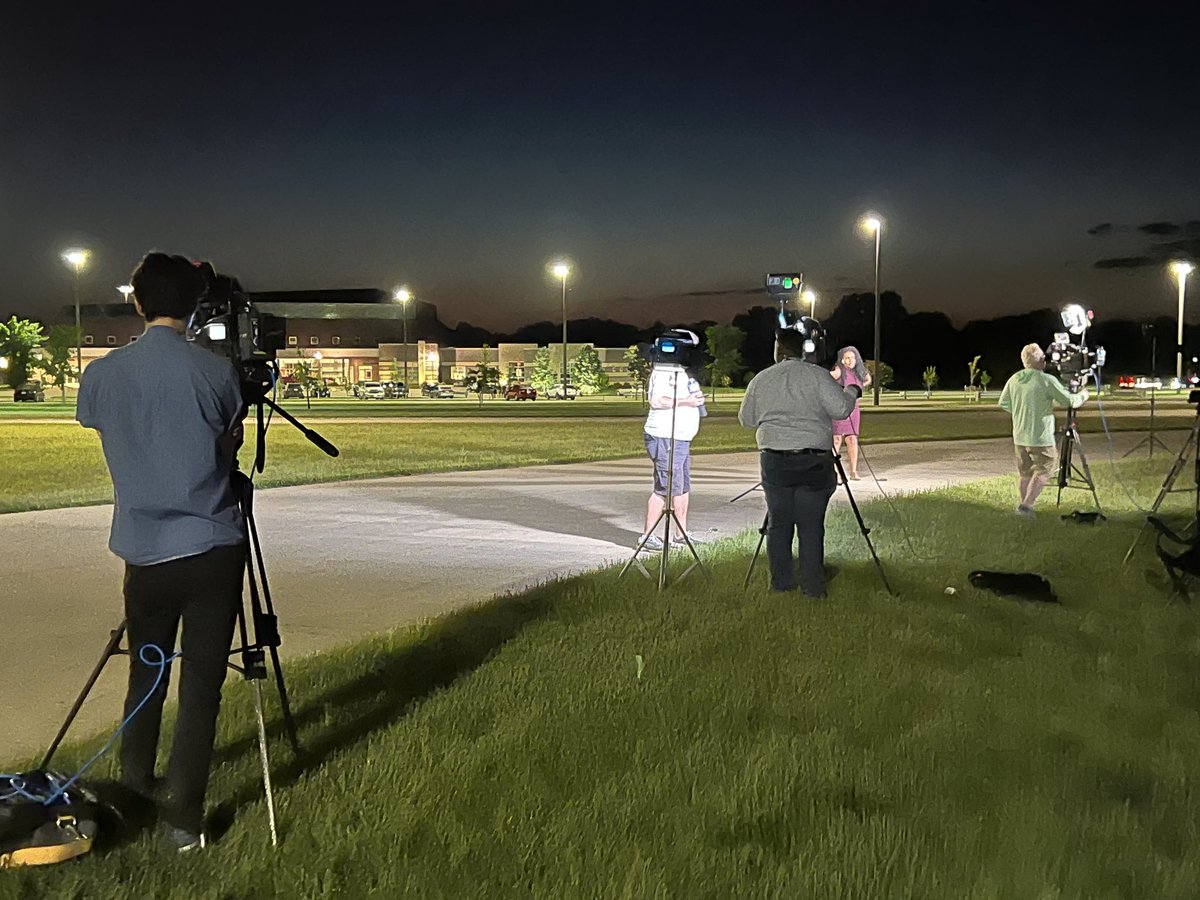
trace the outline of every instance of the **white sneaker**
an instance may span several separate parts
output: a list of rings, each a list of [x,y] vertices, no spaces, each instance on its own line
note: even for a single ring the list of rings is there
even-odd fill
[[[655,551],[663,549],[663,543],[660,537],[656,534],[652,534],[648,536],[640,535],[634,547],[639,546],[644,550],[648,550]]]

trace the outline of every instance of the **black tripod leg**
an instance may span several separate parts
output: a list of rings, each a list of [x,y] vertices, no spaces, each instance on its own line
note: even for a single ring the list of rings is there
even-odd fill
[[[763,523],[759,530],[759,537],[757,545],[749,565],[743,584],[743,590],[748,587],[753,574],[754,568],[761,553],[767,532],[769,520],[769,514],[764,516]]]
[[[881,580],[889,596],[896,597],[895,593],[892,589],[869,536],[870,530],[866,525],[849,485],[839,456],[834,454],[834,461],[837,472],[840,477],[852,510]]]
[[[1094,482],[1082,443],[1079,443],[1078,448],[1079,458],[1082,465],[1082,475],[1092,494],[1096,507],[1102,518],[1104,517],[1103,509],[1100,503]]]
[[[110,638],[105,647],[100,658],[81,691],[74,702],[66,718],[48,749],[40,765],[42,769],[48,768],[54,756],[110,658],[125,653],[118,648],[126,630],[126,623],[123,619],[119,626],[110,633]]]

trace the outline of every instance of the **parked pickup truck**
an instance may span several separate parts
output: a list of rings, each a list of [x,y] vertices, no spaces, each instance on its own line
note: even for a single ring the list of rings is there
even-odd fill
[[[526,400],[535,401],[537,398],[537,391],[535,388],[519,384],[510,384],[505,392],[504,400]]]

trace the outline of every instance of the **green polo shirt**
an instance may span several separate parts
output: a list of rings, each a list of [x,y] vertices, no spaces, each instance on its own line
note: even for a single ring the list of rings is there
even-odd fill
[[[1024,369],[1011,377],[1005,385],[999,399],[999,406],[1012,416],[1014,444],[1018,446],[1035,447],[1053,447],[1055,443],[1054,405],[1073,408],[1081,407],[1087,396],[1083,393],[1071,394],[1057,378],[1037,369]]]

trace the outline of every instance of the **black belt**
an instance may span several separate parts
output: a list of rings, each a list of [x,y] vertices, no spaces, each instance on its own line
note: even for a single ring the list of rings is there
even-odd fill
[[[762,448],[762,452],[781,455],[821,455],[830,454],[831,450],[825,449],[807,448],[797,449],[781,450],[769,448]]]

